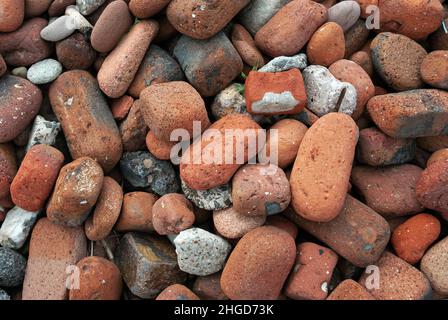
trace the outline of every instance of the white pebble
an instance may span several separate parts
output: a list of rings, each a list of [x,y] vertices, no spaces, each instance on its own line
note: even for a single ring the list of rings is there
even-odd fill
[[[61,74],[62,70],[62,66],[57,60],[51,59],[46,59],[36,63],[30,67],[27,74],[28,80],[35,84],[44,84],[49,83],[53,81]]]

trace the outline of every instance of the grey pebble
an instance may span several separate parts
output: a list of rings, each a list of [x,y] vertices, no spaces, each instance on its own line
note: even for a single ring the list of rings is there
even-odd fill
[[[273,59],[260,69],[257,71],[262,72],[276,72],[287,71],[291,69],[296,68],[302,70],[306,68],[308,64],[306,54],[302,53],[294,56],[283,56],[277,57]]]
[[[11,72],[13,75],[18,76],[22,78],[27,79],[27,75],[28,69],[25,67],[16,67],[18,68],[14,68]]]
[[[125,153],[120,161],[120,167],[124,177],[133,187],[140,188],[147,188],[151,191],[159,195],[163,195],[177,192],[180,188],[180,183],[173,166],[171,162],[157,159],[151,153],[143,151],[139,151],[135,152],[129,152]]]
[[[58,18],[54,21],[49,23],[40,33],[41,38],[47,41],[56,42],[64,39],[71,35],[77,28],[75,19],[71,16],[64,15]]]
[[[25,273],[26,263],[26,259],[20,254],[13,250],[8,248],[0,247],[0,286],[5,287],[15,287],[21,285],[23,281]]]
[[[229,86],[217,94],[211,106],[212,115],[218,120],[229,114],[238,113],[243,114],[247,114],[245,97],[241,93],[245,85],[234,83]]]
[[[227,184],[210,189],[206,190],[195,190],[188,187],[185,182],[181,180],[181,187],[183,192],[187,198],[191,201],[198,207],[207,210],[217,210],[226,208],[231,206],[232,202],[231,193],[231,189],[230,184]]]
[[[98,9],[106,0],[76,0],[76,3],[79,10],[81,14],[86,15],[88,15],[92,13]]]
[[[35,119],[30,133],[28,142],[26,148],[28,151],[33,145],[41,144],[54,145],[56,141],[57,136],[61,129],[60,123],[55,121],[47,121],[43,116],[37,115]]]
[[[70,16],[74,19],[76,25],[76,29],[84,33],[85,33],[92,30],[94,28],[93,27],[87,19],[80,13],[78,8],[76,6],[72,5],[67,7],[65,11],[65,15]]]
[[[27,74],[28,80],[35,84],[44,84],[49,83],[55,80],[62,72],[62,66],[60,62],[56,60],[52,59],[45,59],[34,64],[30,67]]]
[[[282,7],[292,0],[252,0],[251,3],[244,8],[239,15],[239,19],[242,24],[246,27],[249,32],[253,35],[267,23]]]
[[[311,65],[304,70],[302,74],[304,79],[308,102],[307,108],[320,117],[331,112],[339,112],[351,115],[355,111],[356,107],[357,92],[353,85],[349,83],[340,81],[333,76],[328,69],[322,66],[315,65]]]
[[[6,217],[1,226],[0,231],[0,246],[7,247],[13,249],[20,249],[23,245],[27,239],[31,229],[34,225],[39,212],[33,212],[27,211],[21,208],[16,206],[7,213]]]
[[[341,1],[328,9],[328,22],[334,22],[338,24],[343,28],[344,32],[348,30],[356,23],[359,18],[361,13],[361,9],[359,4],[355,1]]]
[[[177,258],[179,266],[181,270],[190,274],[201,276],[209,275],[220,271],[224,266],[227,257],[231,250],[231,245],[224,239],[214,234],[199,228],[193,228],[182,231],[174,240],[176,248]]]
[[[7,292],[0,288],[0,301],[3,300],[10,300],[10,297]]]

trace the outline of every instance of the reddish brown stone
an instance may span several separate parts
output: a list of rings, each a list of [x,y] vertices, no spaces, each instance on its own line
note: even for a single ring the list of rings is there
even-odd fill
[[[119,300],[122,292],[122,278],[118,267],[112,262],[100,257],[91,256],[85,258],[78,262],[76,266],[79,268],[79,288],[74,288],[69,291],[69,300]]]
[[[25,6],[25,0],[3,0],[0,4],[0,32],[11,32],[16,30],[20,27],[22,23],[24,18]]]
[[[57,149],[48,145],[41,144],[33,146],[26,154],[14,179],[11,185],[11,196],[14,203],[18,206],[28,211],[37,211],[43,208],[47,199],[50,195],[64,161],[64,155]]]
[[[48,24],[47,20],[40,18],[34,18],[27,21],[16,31],[9,33],[0,33],[0,52],[3,56],[4,59],[9,66],[15,66],[19,67],[23,66],[27,67],[50,56],[52,52],[52,45],[41,38],[40,35],[41,30],[45,28]],[[14,2],[17,0],[11,0]]]
[[[192,289],[195,294],[202,300],[229,300],[222,291],[220,283],[221,272],[206,276],[198,276],[195,281]]]
[[[443,148],[445,149],[441,149],[433,153],[427,161],[426,166],[428,167],[433,163],[440,161],[448,160],[448,148]]]
[[[101,193],[98,198],[94,212],[85,223],[85,232],[88,239],[94,241],[102,240],[109,235],[120,214],[123,198],[123,191],[120,185],[113,179],[109,177],[104,177]]]
[[[362,286],[356,282],[350,279],[348,279],[341,282],[330,294],[326,300],[375,300],[375,298]]]
[[[148,127],[145,122],[141,114],[140,108],[142,103],[141,100],[135,100],[127,116],[121,123],[119,127],[120,132],[124,151],[134,151],[143,150],[145,145],[145,138],[148,132]]]
[[[207,39],[213,36],[223,29],[241,9],[248,4],[251,0],[210,0],[205,2],[201,0],[172,0],[168,6],[167,11],[167,16],[172,25],[180,32],[194,39]]]
[[[243,26],[239,24],[235,24],[232,31],[231,39],[232,43],[240,55],[244,62],[250,66],[258,68],[263,66],[265,63],[264,58],[261,52],[257,48],[254,40],[251,35]]]
[[[360,19],[344,34],[345,38],[345,57],[347,58],[357,51],[361,50],[365,44],[368,38],[370,33],[370,29],[367,29],[365,20]]]
[[[56,54],[59,62],[63,65],[65,69],[72,70],[86,70],[90,68],[94,62],[96,58],[97,54],[83,34],[76,31],[74,34],[67,38],[61,41],[56,44]]]
[[[387,94],[376,96],[369,100],[367,105],[367,109],[372,119],[379,128],[385,133],[390,136],[400,138],[408,138],[443,135],[448,134],[448,92],[442,90],[430,89],[421,89],[397,93]]]
[[[324,300],[328,294],[328,286],[333,274],[338,258],[337,254],[330,249],[310,242],[304,242],[297,246],[297,255],[294,267],[285,288],[285,294],[290,298],[298,300],[306,299],[309,300]]]
[[[410,218],[396,228],[393,233],[391,239],[391,243],[393,246],[398,257],[404,260],[410,264],[415,264],[420,261],[426,251],[432,243],[438,239],[441,228],[439,220],[432,215],[423,213]]]
[[[344,58],[345,52],[345,43],[344,32],[341,26],[334,22],[327,22],[318,29],[314,33],[308,43],[307,48],[307,56],[311,65],[312,64],[321,65],[327,67],[339,60]]]
[[[180,81],[174,81],[166,83],[155,84],[148,87],[141,92],[141,112],[146,123],[156,137],[162,140],[169,141],[172,133],[175,129],[184,129],[188,131],[189,135],[188,139],[192,138],[194,122],[199,121],[201,125],[201,131],[204,131],[210,124],[204,102],[200,95],[191,85],[186,82]]]
[[[379,300],[417,300],[430,299],[431,297],[432,290],[429,282],[425,275],[409,264],[391,253],[386,251],[381,257],[376,264],[379,269],[375,272],[379,273],[379,286],[370,286],[372,282],[368,278],[370,274],[364,273],[358,282],[365,287],[369,293]],[[366,287],[368,283],[370,287]]]
[[[279,213],[287,208],[291,200],[291,194],[289,182],[283,170],[274,165],[254,164],[248,164],[241,167],[235,174],[232,181],[232,195],[233,209],[242,215],[253,216],[264,216]]]
[[[243,236],[251,230],[261,226],[265,223],[266,219],[266,215],[261,215],[251,216],[238,213],[232,206],[228,208],[214,211],[213,214],[213,220],[214,226],[217,232],[224,237],[228,239],[235,239],[239,238]]]
[[[91,36],[91,43],[93,48],[97,51],[103,53],[111,51],[118,43],[122,37],[130,28],[133,21],[126,2],[122,0],[110,2],[104,10],[95,24]]]
[[[381,166],[402,164],[410,161],[415,157],[416,149],[415,139],[409,139],[393,138],[386,135],[375,127],[372,127],[361,130],[357,150],[357,160],[362,163],[372,166]]]
[[[39,16],[46,12],[48,9],[50,5],[53,0],[25,0],[25,16],[29,18],[30,17],[34,17]]]
[[[425,38],[431,33],[437,30],[441,23],[444,16],[444,10],[439,0],[399,0],[395,1],[379,0],[378,3],[378,7],[380,14],[380,31],[387,31],[402,34],[416,40],[421,40]]]
[[[158,23],[152,20],[145,20],[133,26],[129,32],[123,37],[113,51],[107,56],[100,69],[97,76],[98,82],[101,89],[106,95],[112,98],[117,98],[123,95],[127,90],[131,84],[142,60],[151,42],[157,33],[159,28]]]
[[[440,50],[432,52],[425,57],[421,65],[420,69],[420,73],[423,81],[433,87],[448,90],[448,50]]]
[[[141,19],[146,18],[152,17],[164,8],[171,0],[129,0],[129,8],[134,16]]]
[[[441,212],[448,212],[448,159],[443,161],[437,161],[426,168],[422,173],[416,185],[416,192],[417,200],[424,206],[429,209],[432,209]]]
[[[200,300],[198,296],[193,292],[189,289],[183,285],[179,284],[173,284],[164,289],[156,298],[155,300]]]
[[[70,5],[74,5],[76,4],[76,0],[53,0],[53,1],[48,9],[48,13],[50,17],[54,17],[64,15],[65,9]]]
[[[429,152],[434,152],[441,149],[448,148],[448,135],[442,135],[440,136],[431,136],[418,138],[417,141],[418,147],[419,147]]]
[[[343,209],[337,217],[329,222],[325,223],[314,222],[305,219],[290,208],[283,213],[300,227],[327,245],[340,255],[356,266],[363,267],[373,264],[377,261],[384,250],[389,241],[390,235],[390,229],[386,220],[374,211],[359,201],[349,195],[347,195]]]
[[[309,220],[314,221],[327,222],[335,218],[343,208],[349,181],[358,135],[358,127],[350,116],[340,113],[329,113],[318,120],[306,133],[301,143],[290,178],[292,198],[292,204],[297,213]]]
[[[27,80],[15,76],[7,75],[0,78],[0,143],[4,143],[12,140],[18,136],[32,121],[40,109],[42,101],[42,94],[39,88]]]
[[[89,73],[85,71],[74,70],[63,73],[51,86],[49,93],[50,100],[53,110],[61,123],[62,128],[71,154],[74,159],[86,156],[98,161],[106,172],[110,171],[118,162],[122,154],[122,144],[120,134],[111,112],[104,97],[99,89],[96,79]]]
[[[15,151],[13,145],[9,143],[5,144],[0,144],[0,199],[9,196],[10,190],[10,186],[17,172],[18,167],[17,166],[17,161]],[[1,203],[0,206],[4,206]]]
[[[269,55],[274,57],[283,55],[290,56],[295,54],[301,50],[308,41],[314,32],[323,24],[327,21],[327,9],[322,5],[313,1],[305,0],[294,0],[283,7],[256,33],[255,40],[257,47]]]
[[[91,209],[96,203],[102,188],[103,180],[103,172],[99,164],[90,158],[86,157],[81,157],[63,167],[60,172],[52,195],[47,206],[47,216],[52,222],[68,226],[79,226],[85,221]]]
[[[292,237],[286,232],[274,227],[267,226],[257,228],[249,232],[240,240],[231,254],[225,266],[220,280],[222,289],[226,296],[233,300],[270,300],[277,299],[294,262],[296,246]]]
[[[288,232],[295,240],[297,237],[298,233],[298,229],[296,225],[291,221],[282,215],[273,215],[268,217],[266,221],[266,225],[268,225],[276,227],[282,229],[282,230]]]
[[[384,168],[374,168],[366,166],[357,166],[352,169],[351,180],[363,196],[367,205],[380,214],[388,218],[418,213],[424,209],[421,204],[417,201],[416,186],[422,172],[422,169],[414,165],[408,164],[386,167]]]
[[[247,115],[239,114],[230,114],[217,121],[212,125],[202,134],[201,139],[196,141],[187,149],[182,157],[180,165],[180,175],[183,181],[191,188],[197,190],[205,190],[223,185],[229,181],[242,164],[246,162],[250,152],[248,144],[258,140],[261,127]],[[207,149],[217,147],[221,153],[217,158],[211,156]],[[214,136],[218,130],[222,138],[219,144],[213,141]],[[226,134],[226,130],[234,131],[239,129],[243,130],[244,134],[235,135],[235,131],[231,134]],[[195,149],[201,147],[200,153],[200,159],[196,159]],[[260,150],[264,146],[252,146],[253,151]],[[242,154],[237,151],[236,145],[241,146]],[[250,138],[252,135],[254,139]],[[230,161],[225,160],[230,159]]]
[[[169,160],[172,148],[178,143],[174,142],[162,140],[157,138],[153,132],[154,131],[149,131],[146,137],[146,145],[151,154],[152,154],[157,158],[163,160]]]
[[[129,96],[125,95],[121,97],[116,99],[113,99],[111,103],[111,109],[114,119],[118,120],[122,120],[126,117],[134,102],[134,99]]]
[[[195,220],[192,203],[182,194],[170,193],[172,194],[167,194],[158,199],[154,204],[152,210],[152,222],[155,230],[159,235],[177,234],[191,227]]]
[[[375,88],[373,83],[368,74],[357,64],[349,60],[342,59],[332,64],[329,68],[329,70],[338,80],[352,84],[355,88],[357,93],[356,101],[357,99],[356,109],[352,116],[355,120],[359,118],[364,112],[365,106],[370,99],[375,95]]]
[[[69,278],[75,275],[76,270],[72,267],[87,255],[87,242],[83,231],[81,227],[67,227],[58,225],[53,223],[47,218],[42,218],[37,223],[32,232],[29,248],[29,254],[23,287],[22,296],[22,300],[63,300],[68,298],[67,283],[72,283]]]
[[[125,194],[123,200],[122,210],[118,220],[115,226],[118,232],[124,232],[133,231],[150,232],[154,231],[154,227],[152,221],[153,216],[152,211],[153,206],[157,199],[157,196],[153,194],[144,192],[131,192]]]
[[[371,77],[373,76],[373,63],[370,54],[366,52],[362,51],[357,51],[350,56],[349,59],[350,60],[356,63]]]
[[[252,114],[272,115],[279,114],[296,114],[301,112],[307,104],[307,97],[302,75],[300,70],[294,68],[288,71],[272,73],[268,72],[261,72],[251,71],[245,83],[245,94],[247,111]]]

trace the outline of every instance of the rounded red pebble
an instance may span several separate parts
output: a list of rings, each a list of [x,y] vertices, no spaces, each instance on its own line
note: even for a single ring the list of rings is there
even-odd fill
[[[123,284],[121,274],[117,266],[112,262],[100,257],[95,256],[91,256],[81,259],[76,265],[79,271],[79,288],[74,288],[69,291],[69,300],[119,300],[121,296]]]
[[[210,0],[206,1],[200,0],[172,0],[168,6],[166,15],[171,24],[180,32],[194,39],[207,39],[213,36],[223,29],[241,9],[248,4],[251,0]]]
[[[270,226],[263,226],[255,229],[243,236],[236,246],[228,259],[221,276],[221,286],[223,291],[226,296],[233,300],[274,300],[278,298],[285,281],[294,263],[296,248],[293,238],[286,232],[278,228]]]
[[[64,155],[57,149],[48,145],[41,144],[34,146],[27,152],[11,185],[11,196],[14,203],[21,208],[30,211],[37,211],[43,208],[52,191],[60,170],[64,161]]]
[[[104,240],[110,233],[120,214],[123,198],[123,191],[120,185],[112,178],[108,177],[104,177],[101,192],[98,198],[94,212],[90,216],[85,223],[85,232],[88,239],[94,241]]]
[[[133,98],[127,95],[122,96],[122,97],[112,100],[111,105],[111,109],[114,119],[119,120],[123,120],[128,114],[134,102]]]
[[[345,43],[344,32],[341,26],[334,22],[327,22],[317,30],[314,33],[308,43],[307,48],[307,54],[310,64],[321,65],[327,67],[339,60],[344,58],[345,54]]]
[[[245,88],[245,94],[247,111],[252,114],[272,115],[283,114],[296,114],[301,112],[306,106],[307,100],[303,78],[300,70],[294,68],[287,71],[274,73],[251,71],[246,79]]]
[[[233,207],[218,210],[213,211],[213,220],[214,226],[218,234],[228,239],[236,239],[241,237],[245,234],[251,230],[261,226],[265,223],[266,219],[266,215],[250,216],[238,213]]]
[[[129,0],[129,8],[133,15],[138,18],[142,19],[152,17],[160,11],[169,4],[171,0]]]
[[[75,70],[64,72],[51,86],[49,92],[49,96],[52,108],[60,122],[71,154],[74,159],[82,157],[89,157],[97,161],[107,173],[118,163],[122,155],[122,143],[119,131],[105,98],[99,89],[96,79],[88,71]]]
[[[106,95],[112,98],[117,98],[123,95],[128,89],[134,79],[143,58],[150,44],[156,35],[159,29],[158,22],[151,20],[144,20],[133,26],[129,32],[123,37],[113,51],[111,51],[102,64],[97,76],[98,82],[101,89]]]
[[[97,51],[101,53],[109,52],[117,45],[121,38],[131,27],[133,21],[126,2],[122,0],[110,2],[104,10],[95,24],[91,34],[91,43],[93,48]]]
[[[119,128],[122,140],[123,146],[124,151],[136,151],[143,150],[145,145],[145,138],[149,130],[141,114],[141,104],[142,104],[140,100],[135,100],[127,116],[120,124]]]
[[[220,284],[221,272],[219,272],[214,274],[206,276],[198,276],[195,281],[193,285],[192,290],[201,300],[228,300],[228,299],[223,292]]]
[[[97,54],[83,34],[79,32],[75,32],[75,33],[63,40],[56,43],[56,54],[59,62],[63,65],[65,69],[70,70],[86,70],[90,68],[96,60]]]
[[[171,134],[177,129],[185,129],[189,135],[188,139],[192,138],[195,121],[200,122],[201,133],[210,125],[210,123],[204,101],[197,91],[188,83],[183,81],[173,81],[169,82],[151,85],[143,90],[140,95],[141,105],[141,112],[146,123],[156,137],[161,140],[170,141]]]
[[[433,163],[437,161],[446,160],[448,159],[448,148],[446,148],[438,150],[431,155],[427,161],[426,166],[428,167]]]
[[[416,185],[416,193],[417,199],[424,207],[441,212],[448,212],[448,159],[443,161],[437,161],[426,168],[422,173]]]
[[[0,146],[0,199],[7,197],[10,193],[10,186],[16,174],[18,169],[16,155],[14,147],[11,143],[2,143]],[[0,206],[4,206],[1,203]]]
[[[161,235],[176,234],[191,227],[195,220],[192,203],[182,194],[170,193],[172,194],[167,194],[158,199],[154,204],[152,210],[153,215],[152,220],[153,225],[156,232]]]
[[[90,158],[86,157],[81,157],[66,165],[61,169],[52,195],[47,206],[47,216],[52,222],[68,226],[79,226],[85,221],[90,212],[90,210],[96,203],[102,188],[103,180],[103,171],[97,162]]]
[[[351,279],[347,279],[338,284],[338,285],[330,294],[326,300],[375,300],[375,298],[362,286],[353,280]]]
[[[173,284],[163,290],[155,299],[156,300],[200,300],[198,296],[188,288],[186,286],[179,284]]]
[[[357,93],[357,103],[356,108],[352,116],[355,120],[359,118],[364,113],[365,107],[367,103],[375,94],[375,88],[373,83],[369,75],[365,72],[363,68],[354,62],[346,59],[342,59],[337,61],[330,66],[329,70],[338,80],[352,84],[355,88]]]
[[[40,89],[29,81],[22,78],[10,75],[5,76],[0,78],[0,143],[4,143],[15,139],[31,122],[37,114],[41,106],[43,97]]]
[[[417,201],[416,186],[422,173],[422,169],[416,165],[406,164],[400,165],[374,168],[367,166],[355,166],[352,171],[351,177],[351,181],[363,196],[367,205],[384,217],[389,218],[418,213],[424,209],[422,205]]]
[[[244,62],[250,66],[258,68],[263,66],[266,63],[263,56],[256,46],[255,42],[250,33],[243,26],[239,24],[235,24],[232,31],[231,38],[232,43],[240,55]]]
[[[25,0],[25,16],[29,18],[30,17],[34,17],[39,16],[46,12],[53,1],[54,0]]]
[[[50,17],[60,16],[64,14],[66,7],[68,7],[70,5],[74,5],[76,4],[76,0],[53,0],[49,8],[48,9],[48,13]]]
[[[422,258],[429,246],[437,240],[440,234],[441,228],[439,220],[432,215],[423,213],[410,218],[396,228],[393,233],[391,239],[391,243],[399,257],[411,264],[416,264]]]
[[[338,260],[338,256],[332,250],[310,242],[305,242],[298,245],[296,261],[291,274],[285,287],[285,294],[290,298],[297,300],[323,300],[328,296],[329,284],[333,274],[334,269]]]
[[[153,131],[149,131],[146,137],[146,145],[151,154],[152,154],[157,158],[163,160],[169,160],[171,155],[171,151],[173,147],[178,143],[176,142],[167,141],[157,138],[155,135]]]
[[[75,271],[74,267],[87,253],[87,242],[83,231],[81,227],[68,227],[55,224],[46,218],[42,218],[37,223],[33,229],[29,246],[29,253],[22,294],[22,300],[63,300],[68,299],[67,280]]]
[[[259,136],[261,135],[261,127],[253,120],[249,116],[241,114],[230,114],[213,123],[202,135],[201,138],[196,141],[186,150],[181,159],[180,168],[180,175],[183,181],[191,188],[195,190],[206,190],[228,183],[239,167],[247,161],[251,150],[256,152],[261,149],[264,145],[258,145]],[[217,148],[221,154],[212,156],[209,151],[210,148]],[[215,142],[214,137],[219,132],[221,139],[220,143]],[[245,133],[241,136],[241,130]],[[199,148],[199,152],[194,151]],[[236,148],[237,145],[242,148]],[[197,159],[198,154],[201,156]],[[256,146],[252,145],[254,142]]]
[[[296,239],[298,234],[298,229],[297,225],[282,215],[271,215],[273,216],[268,216],[266,222],[265,226],[273,226],[283,230],[290,234],[294,239]]]
[[[376,300],[421,300],[430,299],[432,294],[431,286],[426,276],[416,268],[409,264],[405,261],[391,253],[386,251],[374,265],[378,268],[373,270],[375,274],[363,273],[359,281]]]
[[[430,53],[425,57],[420,67],[420,73],[423,81],[433,87],[448,90],[448,50],[438,50]]]
[[[121,213],[115,226],[118,232],[124,232],[135,231],[146,232],[150,232],[154,231],[152,209],[158,198],[156,195],[145,192],[135,191],[137,192],[131,192],[124,195]]]
[[[329,113],[321,118],[308,129],[301,143],[292,171],[290,179],[292,198],[291,202],[296,212],[305,218],[312,221],[327,222],[335,218],[343,208],[348,187],[349,179],[359,134],[357,125],[350,116],[340,113]]]
[[[16,30],[20,27],[22,23],[24,18],[25,8],[25,0],[2,0],[0,3],[0,32],[11,32]]]
[[[267,54],[274,57],[281,56],[290,56],[295,54],[301,50],[311,37],[316,30],[327,21],[328,16],[326,8],[322,5],[313,1],[307,0],[295,0],[290,2],[279,10],[255,35],[255,40],[257,47]]]

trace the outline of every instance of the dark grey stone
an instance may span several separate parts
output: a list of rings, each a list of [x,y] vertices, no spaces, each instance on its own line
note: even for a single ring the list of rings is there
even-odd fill
[[[26,263],[26,259],[22,255],[11,249],[3,247],[0,247],[0,286],[5,287],[13,287],[21,285],[23,281],[25,273]]]

